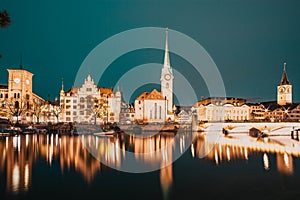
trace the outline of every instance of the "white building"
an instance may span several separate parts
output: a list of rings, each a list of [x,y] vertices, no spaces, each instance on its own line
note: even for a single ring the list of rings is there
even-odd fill
[[[60,94],[60,103],[62,110],[60,121],[67,122],[92,123],[109,122],[119,122],[119,118],[121,107],[121,92],[117,91],[115,94],[111,88],[97,88],[89,73],[82,86],[78,88],[72,88],[65,93],[63,85]]]
[[[39,106],[36,102],[44,103],[46,101],[40,97],[32,91],[33,74],[26,70],[25,71],[21,65],[19,69],[7,69],[8,73],[8,84],[0,84],[0,117],[6,117],[13,121],[23,122],[25,123],[30,122],[34,122],[34,111]]]
[[[150,122],[163,122],[171,120],[174,120],[174,115],[172,111],[173,105],[173,80],[174,78],[170,64],[170,61],[168,45],[168,29],[166,29],[166,36],[165,51],[163,69],[162,67],[160,82],[161,80],[161,92],[159,92],[155,89],[150,92],[145,92],[138,97],[135,101],[135,119]]]
[[[292,104],[292,86],[290,82],[288,80],[286,72],[286,63],[284,63],[284,68],[281,80],[278,86],[277,87],[277,104],[283,106],[281,105]]]
[[[199,121],[227,121],[225,120],[240,121],[249,120],[250,114],[249,115],[250,109],[250,107],[246,104],[246,100],[238,98],[226,98],[219,97],[215,98],[208,98],[200,101],[196,103],[195,108],[197,112],[197,117]]]
[[[166,120],[166,106],[167,102],[163,95],[155,89],[151,92],[145,92],[140,95],[135,101],[135,119],[139,121],[150,122],[165,122]]]

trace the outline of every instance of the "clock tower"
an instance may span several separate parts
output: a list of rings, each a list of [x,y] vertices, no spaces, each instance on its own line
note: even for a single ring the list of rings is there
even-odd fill
[[[33,74],[21,68],[19,69],[8,69],[8,98],[20,99],[21,100],[25,98],[30,101],[30,97],[32,96],[32,78]]]
[[[164,62],[161,74],[161,92],[166,101],[166,105],[167,109],[166,110],[170,113],[172,112],[173,104],[173,81],[174,77],[172,71],[172,69],[170,65],[170,61],[168,45],[168,29],[166,29],[166,36],[165,49]]]
[[[277,87],[277,101],[278,105],[281,105],[292,104],[292,86],[290,82],[288,80],[286,70],[286,63],[284,63],[284,68],[281,80],[278,86]]]

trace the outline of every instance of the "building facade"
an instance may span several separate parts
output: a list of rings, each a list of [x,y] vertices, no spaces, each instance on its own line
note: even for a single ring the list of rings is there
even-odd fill
[[[168,42],[168,29],[166,29],[166,39],[165,46],[164,63],[162,68],[160,82],[161,80],[161,93],[155,89],[150,92],[145,92],[140,95],[134,102],[135,110],[135,120],[139,121],[152,122],[159,122],[161,123],[166,121],[170,121],[174,120],[174,115],[172,111],[173,107],[173,81],[174,77],[170,63],[169,51]]]
[[[204,99],[196,103],[194,107],[196,109],[197,115],[197,119],[200,121],[214,122],[231,121],[242,121],[249,120],[249,116],[250,108],[246,103],[245,99],[238,98],[214,97],[215,98],[210,98]]]
[[[137,121],[150,122],[165,122],[167,117],[166,115],[167,103],[166,99],[162,96],[162,94],[155,89],[153,91],[149,92],[145,92],[140,95],[135,101],[135,118]]]
[[[45,103],[45,100],[37,95],[32,91],[32,85],[33,75],[30,71],[24,70],[21,65],[19,69],[8,69],[8,84],[0,84],[0,94],[1,110],[0,114],[2,117],[6,117],[13,121],[22,122],[26,123],[27,122],[34,122],[35,110],[37,109]]]
[[[60,121],[67,122],[90,123],[113,122],[119,122],[120,113],[121,109],[121,92],[119,91],[115,92],[115,94],[111,88],[97,88],[90,74],[89,74],[85,80],[82,86],[78,88],[72,88],[65,93],[63,84],[60,93],[60,106],[62,110],[60,117]]]
[[[286,68],[286,63],[284,63],[284,69],[283,71],[281,80],[278,86],[277,87],[277,104],[282,106],[288,104],[292,104],[292,86],[287,77]]]

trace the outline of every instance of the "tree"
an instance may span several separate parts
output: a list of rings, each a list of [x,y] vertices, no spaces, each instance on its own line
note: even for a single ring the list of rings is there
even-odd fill
[[[0,27],[2,28],[6,28],[10,23],[11,22],[9,14],[5,9],[4,11],[0,12]]]
[[[94,97],[88,96],[86,97],[87,105],[87,111],[93,114],[94,118],[94,124],[96,124],[97,118],[104,120],[105,117],[107,117],[108,111],[108,107],[107,102],[103,101],[104,100],[99,100],[96,98]]]
[[[59,117],[60,115],[63,111],[63,107],[59,105],[51,105],[53,106],[52,111],[53,115],[56,117],[56,121],[59,122]]]
[[[0,28],[6,28],[10,23],[11,22],[10,17],[7,11],[5,10],[1,12],[0,13]],[[2,57],[1,53],[0,55],[0,59]]]
[[[34,99],[33,101],[32,112],[34,116],[35,116],[37,121],[35,122],[39,123],[41,115],[42,115],[43,107],[45,105],[44,102],[37,99]]]
[[[10,118],[15,117],[16,117],[17,121],[16,122],[17,125],[19,122],[19,117],[20,117],[27,112],[30,108],[29,100],[28,102],[26,99],[22,99],[10,98],[5,103],[6,107],[6,111],[8,114]]]

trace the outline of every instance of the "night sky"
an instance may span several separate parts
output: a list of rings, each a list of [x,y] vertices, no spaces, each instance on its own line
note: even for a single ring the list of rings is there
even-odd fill
[[[10,14],[12,23],[9,27],[0,29],[0,52],[3,56],[0,60],[0,83],[7,83],[7,68],[17,68],[20,64],[20,55],[22,54],[22,66],[34,74],[34,92],[46,99],[49,93],[52,98],[58,97],[61,86],[61,78],[64,77],[65,88],[68,89],[73,86],[75,77],[78,69],[85,58],[93,48],[106,39],[120,32],[139,27],[166,27],[186,34],[201,44],[210,55],[216,64],[222,76],[228,96],[251,98],[261,98],[259,101],[276,100],[276,88],[280,80],[283,68],[283,63],[287,61],[287,69],[288,77],[293,86],[293,98],[295,102],[300,102],[300,1],[274,0],[230,0],[226,1],[214,0],[172,0],[168,1],[156,0],[88,0],[84,1],[66,0],[53,0],[49,1],[29,0],[25,1],[11,0],[0,0],[0,10],[7,10]],[[116,60],[108,69],[105,77],[98,86],[105,87],[113,87],[119,76],[134,66],[146,63],[163,63],[163,51],[149,49],[129,53]],[[209,96],[205,84],[201,78],[193,77],[193,72],[185,69],[190,69],[189,63],[175,55],[171,54],[171,64],[174,68],[185,72],[186,78],[190,79],[197,94],[198,98]],[[146,90],[153,86],[146,85],[139,88],[134,95],[138,95],[140,91]],[[160,75],[158,70],[158,80]]]

